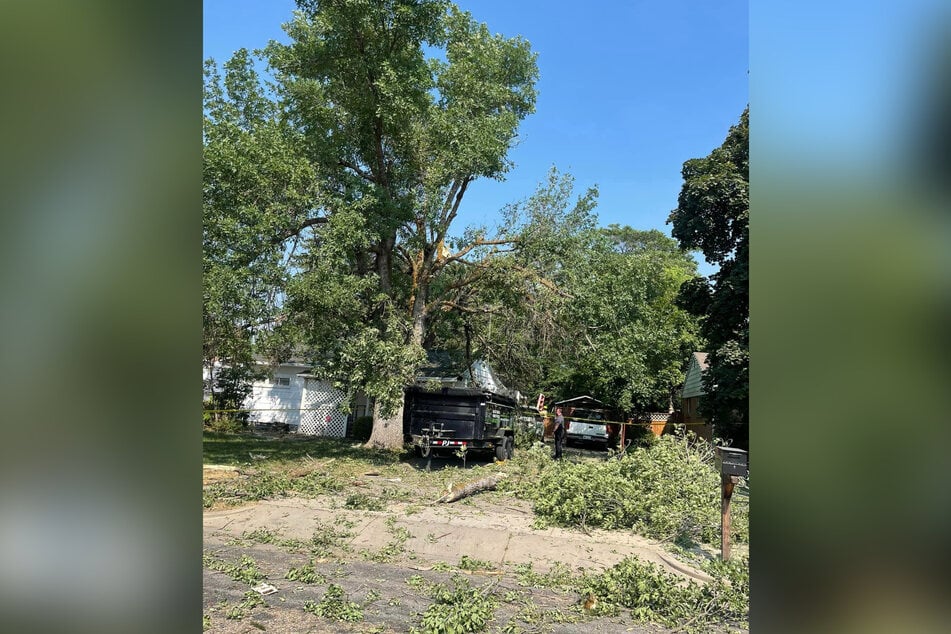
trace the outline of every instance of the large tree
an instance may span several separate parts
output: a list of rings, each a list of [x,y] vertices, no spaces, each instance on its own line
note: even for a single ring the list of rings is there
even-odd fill
[[[261,224],[276,231],[260,236],[256,246],[282,244],[286,255],[286,240],[300,238],[302,249],[294,259],[279,328],[268,330],[307,347],[320,371],[348,390],[361,389],[377,400],[371,444],[392,448],[401,445],[402,388],[419,364],[429,316],[445,304],[431,292],[446,266],[483,260],[514,238],[475,232],[454,240],[450,233],[468,187],[478,178],[502,178],[510,166],[506,155],[516,139],[519,122],[534,109],[537,66],[527,41],[490,34],[487,27],[445,0],[300,0],[292,21],[285,26],[291,43],[272,42],[264,52],[275,78],[274,100],[259,100],[261,89],[228,95],[235,109],[272,121],[288,153],[311,179],[300,197],[283,201],[282,187],[297,191],[297,181],[279,174],[271,182],[275,192],[246,191]],[[235,60],[230,72],[250,76],[252,66],[245,60]],[[235,172],[218,173],[224,183],[235,183]]]
[[[676,209],[671,212],[668,222],[673,225],[673,235],[685,249],[700,250],[708,262],[720,268],[708,278],[697,277],[683,284],[679,301],[687,309],[702,317],[701,333],[707,342],[709,368],[703,378],[706,395],[701,404],[701,412],[712,422],[716,435],[732,440],[736,446],[748,448],[749,421],[748,402],[749,378],[749,108],[742,113],[737,125],[731,127],[724,143],[706,157],[685,161],[682,172],[684,181]]]
[[[671,402],[673,390],[684,378],[683,364],[698,342],[696,319],[675,303],[680,285],[696,274],[696,263],[677,247],[676,242],[656,230],[641,231],[627,227],[613,226],[600,230],[591,249],[573,269],[571,317],[579,334],[574,342],[576,363],[567,385],[573,393],[592,393],[629,415],[653,411],[666,411]]]

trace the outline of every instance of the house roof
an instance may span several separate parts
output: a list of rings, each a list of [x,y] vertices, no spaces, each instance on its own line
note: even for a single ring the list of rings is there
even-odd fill
[[[272,360],[262,355],[255,355],[254,360],[255,364],[262,366],[274,367],[287,366],[306,368],[312,367],[312,363],[308,363],[306,359],[300,356],[292,355],[290,358],[284,359],[276,363]]]
[[[708,368],[708,363],[707,361],[708,353],[698,351],[693,353],[694,358],[696,359],[701,371],[706,371]]]
[[[692,355],[685,375],[684,384],[681,392],[682,398],[691,398],[705,395],[705,391],[702,383],[702,376],[708,367],[708,354],[704,352],[695,351]]]
[[[568,404],[581,401],[595,403],[603,406],[603,402],[588,395],[581,395],[583,396],[574,397],[570,399],[563,400],[555,403],[556,406]]]

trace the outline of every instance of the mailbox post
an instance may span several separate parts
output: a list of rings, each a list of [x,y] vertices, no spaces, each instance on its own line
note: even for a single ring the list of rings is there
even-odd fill
[[[731,555],[730,532],[731,521],[730,504],[735,485],[740,477],[745,477],[748,471],[748,451],[727,447],[717,447],[716,454],[721,476],[721,557],[722,561],[728,561]]]

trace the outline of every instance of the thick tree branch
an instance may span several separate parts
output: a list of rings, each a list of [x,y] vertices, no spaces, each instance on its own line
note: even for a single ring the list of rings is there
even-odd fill
[[[357,165],[349,161],[343,160],[342,159],[337,162],[339,166],[352,170],[355,174],[372,183],[376,184],[378,181],[372,174],[364,170]]]
[[[454,261],[461,261],[464,256],[474,249],[481,246],[514,244],[516,240],[503,239],[489,240],[480,240],[475,241],[454,254],[451,255],[444,260],[444,264]]]
[[[438,228],[438,233],[436,237],[436,242],[442,242],[448,230],[456,216],[463,197],[468,186],[472,182],[472,177],[468,175],[462,179],[461,183],[458,182],[454,183],[455,198],[451,208],[443,216]],[[446,201],[447,204],[452,197],[452,191]],[[443,207],[445,212],[447,208]]]
[[[512,265],[513,269],[522,273],[536,281],[561,297],[569,299],[575,299],[572,295],[559,288],[555,283],[540,275],[536,272],[530,269],[516,265]]]
[[[298,237],[306,229],[310,227],[328,223],[328,217],[314,217],[306,220],[293,229],[272,239],[272,244],[279,244],[291,238]]]
[[[474,283],[486,275],[486,269],[481,269],[464,278],[449,284],[442,290],[447,291],[459,290]],[[442,300],[437,300],[427,305],[426,308],[427,312],[430,312],[440,305]]]
[[[498,314],[499,310],[496,308],[472,308],[447,300],[443,300],[437,304],[445,310],[450,310],[454,309],[469,314]]]
[[[415,267],[415,263],[413,259],[408,252],[403,246],[399,244],[395,246],[394,250],[407,265],[410,266],[411,270]]]
[[[449,192],[448,192],[444,203],[440,213],[439,226],[441,227],[446,226],[448,216],[451,210],[453,199],[456,195],[460,187],[460,183],[456,178],[453,182]]]

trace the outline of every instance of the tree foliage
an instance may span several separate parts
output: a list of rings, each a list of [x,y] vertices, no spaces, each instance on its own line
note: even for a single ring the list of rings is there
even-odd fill
[[[592,189],[574,199],[572,178],[553,170],[531,198],[506,209],[506,223],[519,235],[511,252],[495,259],[493,268],[481,270],[482,278],[452,302],[465,312],[449,312],[438,319],[433,345],[462,348],[458,333],[467,332],[473,352],[490,359],[504,379],[528,393],[542,392],[570,397],[586,392],[627,412],[666,411],[673,388],[683,381],[684,361],[697,344],[697,320],[674,303],[680,283],[694,275],[697,264],[668,237],[656,230],[644,231],[615,225],[598,229],[594,209],[597,191]]]
[[[629,414],[667,410],[675,387],[683,381],[685,360],[697,343],[697,321],[674,303],[680,284],[695,274],[696,263],[676,247],[676,243],[656,230],[640,231],[629,228],[611,227],[598,232],[589,251],[581,255],[572,270],[573,301],[569,312],[576,332],[574,370],[568,381],[571,394],[589,393]]]
[[[684,249],[699,249],[709,263],[719,265],[719,270],[707,279],[695,278],[682,285],[679,303],[702,318],[701,334],[707,342],[709,368],[704,374],[705,397],[701,401],[701,411],[713,424],[717,435],[732,439],[737,446],[748,447],[749,325],[749,111],[747,107],[736,126],[731,128],[723,144],[706,157],[686,161],[682,171],[684,182],[678,201],[668,220],[673,226],[672,234]]]
[[[514,142],[519,122],[534,109],[537,66],[527,41],[495,35],[451,3],[442,0],[302,1],[286,29],[291,43],[271,42],[263,53],[274,76],[273,87],[263,89],[245,52],[226,63],[223,90],[211,64],[206,76],[206,193],[214,194],[212,225],[236,229],[237,235],[210,236],[213,246],[247,242],[244,263],[226,257],[222,265],[234,278],[246,274],[235,292],[243,310],[271,317],[270,325],[243,338],[243,351],[266,338],[289,349],[303,347],[320,370],[349,391],[360,388],[379,405],[372,443],[397,446],[402,386],[421,362],[427,319],[441,304],[430,292],[446,265],[472,260],[470,255],[480,247],[506,244],[478,232],[457,240],[449,233],[469,185],[478,178],[501,178],[510,166],[507,153]],[[244,317],[222,310],[224,302],[208,302],[208,316],[225,323],[226,337],[237,340],[232,326]],[[290,254],[289,239],[302,247],[280,275],[276,263]],[[270,283],[252,265],[265,262]],[[281,291],[262,303],[255,293]],[[221,253],[211,250],[210,261],[222,262]]]
[[[483,253],[476,265],[464,264],[448,267],[437,289],[444,308],[435,319],[429,342],[433,347],[462,351],[469,347],[471,354],[487,358],[508,384],[528,392],[547,388],[567,372],[572,360],[563,356],[571,349],[571,333],[567,326],[570,293],[565,264],[584,252],[592,238],[597,218],[593,212],[598,192],[594,187],[575,197],[573,178],[553,168],[531,197],[505,207],[500,235],[511,239],[511,246],[504,254],[496,250],[489,258]]]
[[[360,389],[377,403],[370,444],[393,447],[400,445],[402,393],[424,359],[423,347],[451,349],[458,357],[479,354],[493,361],[509,384],[525,391],[585,391],[630,410],[666,407],[672,386],[682,380],[682,365],[696,338],[696,323],[672,302],[676,288],[695,271],[693,262],[663,233],[620,227],[597,229],[595,188],[575,197],[573,178],[553,170],[531,198],[503,209],[498,226],[458,228],[454,225],[467,190],[477,178],[503,179],[521,120],[534,110],[537,65],[527,41],[502,37],[445,0],[302,1],[286,27],[289,43],[273,42],[258,54],[270,65],[270,84],[256,74],[254,57],[241,50],[220,69],[209,60],[205,74],[204,176],[205,216],[205,363],[217,361],[237,369],[251,368],[254,357],[303,357],[348,394]]]
[[[214,407],[240,408],[249,380],[256,376],[254,356],[267,348],[263,343],[273,329],[275,313],[281,300],[285,282],[284,243],[310,215],[314,175],[308,164],[300,158],[294,135],[279,120],[277,107],[265,94],[247,51],[240,50],[225,64],[223,78],[213,63],[205,63],[203,144],[203,361],[213,373]]]

